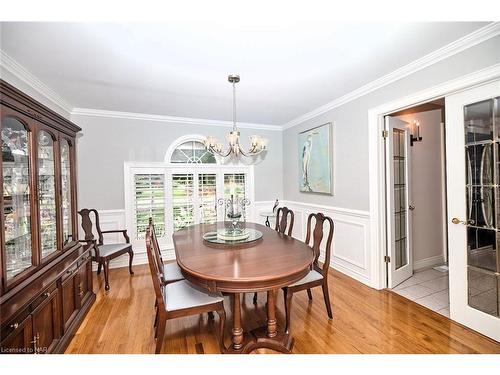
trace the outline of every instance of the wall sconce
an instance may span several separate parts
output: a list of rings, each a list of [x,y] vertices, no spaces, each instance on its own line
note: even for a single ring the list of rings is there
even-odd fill
[[[418,121],[414,120],[412,125],[411,128],[410,141],[410,145],[413,146],[413,143],[422,141],[422,137],[420,135],[420,124]]]

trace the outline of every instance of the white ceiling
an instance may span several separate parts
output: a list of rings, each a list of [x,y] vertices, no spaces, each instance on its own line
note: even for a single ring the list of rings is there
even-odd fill
[[[395,23],[333,23],[311,19],[291,22],[275,19],[237,21],[236,20],[212,19],[162,23],[1,23],[1,49],[57,93],[74,107],[217,120],[231,120],[231,88],[226,76],[231,73],[241,74],[241,81],[237,86],[238,120],[243,122],[281,125],[472,32],[488,24],[484,22]]]

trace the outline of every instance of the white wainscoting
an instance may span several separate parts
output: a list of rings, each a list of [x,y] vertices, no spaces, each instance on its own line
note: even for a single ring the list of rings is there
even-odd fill
[[[307,231],[307,219],[310,213],[322,212],[324,215],[329,216],[333,219],[335,226],[330,266],[339,271],[363,283],[371,286],[370,259],[370,246],[369,231],[370,220],[368,211],[352,210],[328,206],[317,205],[291,201],[281,201],[279,206],[286,206],[294,211],[295,219],[292,236],[304,242]],[[274,202],[256,202],[255,212],[269,211],[272,207]],[[324,260],[323,251],[320,256],[320,261]],[[275,221],[272,218],[270,226],[274,226]],[[326,235],[324,241],[326,243]]]
[[[321,212],[334,220],[335,226],[334,239],[332,248],[331,267],[365,284],[370,285],[370,265],[369,212],[365,211],[354,210],[289,201],[280,201],[280,207],[285,205],[295,212],[295,221],[292,236],[305,241],[307,220],[309,214],[315,212]],[[99,210],[102,230],[125,229],[125,210]],[[253,221],[264,224],[267,217],[259,215],[263,212],[271,211],[275,201],[258,201],[253,204],[250,216]],[[147,257],[144,246],[134,245],[134,265],[147,264]],[[171,240],[167,238],[165,243],[159,242],[165,260],[175,259],[175,254]],[[124,267],[128,266],[128,256],[125,255],[111,262],[110,268]],[[111,234],[104,238],[110,242],[123,241],[120,234]],[[274,218],[270,218],[271,227],[274,227],[275,222]],[[321,262],[324,258],[323,252],[320,257]],[[80,233],[80,238],[83,238],[83,233]]]

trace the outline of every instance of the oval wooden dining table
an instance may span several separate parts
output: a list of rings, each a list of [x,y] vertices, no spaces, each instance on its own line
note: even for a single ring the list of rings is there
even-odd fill
[[[226,348],[225,353],[248,353],[259,348],[267,348],[282,352],[289,353],[293,346],[293,338],[288,334],[278,331],[275,310],[275,293],[281,288],[299,280],[308,273],[314,258],[313,250],[304,243],[259,224],[246,222],[246,227],[255,229],[263,233],[262,238],[250,243],[233,245],[209,243],[202,238],[205,233],[216,230],[217,226],[221,227],[224,223],[193,225],[175,232],[173,238],[177,261],[186,279],[212,292],[222,292],[232,294],[232,311],[233,315],[232,344]],[[241,293],[267,291],[267,324],[244,334],[241,319]]]

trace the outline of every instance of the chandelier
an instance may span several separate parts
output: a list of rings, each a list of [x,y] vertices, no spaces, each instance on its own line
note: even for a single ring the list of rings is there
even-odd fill
[[[223,144],[217,141],[217,139],[213,136],[208,136],[204,141],[205,146],[209,152],[223,157],[227,157],[233,154],[237,157],[240,153],[244,156],[254,156],[259,154],[265,150],[268,142],[268,140],[257,135],[250,136],[250,147],[248,151],[243,150],[240,144],[240,133],[237,127],[236,120],[236,90],[235,86],[240,80],[239,75],[228,75],[228,81],[233,85],[233,123],[232,130],[226,137],[228,143],[228,147],[225,151]]]

